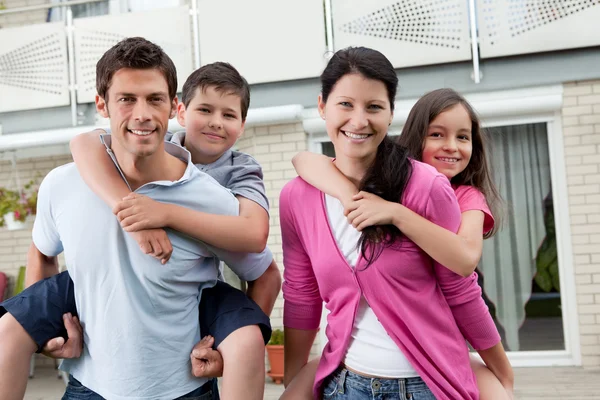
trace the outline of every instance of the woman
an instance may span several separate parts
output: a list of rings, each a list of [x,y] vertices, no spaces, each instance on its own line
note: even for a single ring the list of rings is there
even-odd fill
[[[306,363],[319,323],[323,300],[329,310],[326,333],[328,338],[317,372],[313,391],[314,397],[349,399],[396,397],[418,399],[478,399],[478,391],[463,336],[477,349],[491,348],[501,341],[482,298],[475,274],[465,279],[437,263],[400,232],[392,211],[383,225],[367,227],[358,233],[346,220],[342,204],[298,178],[287,184],[281,192],[280,211],[284,257],[284,317],[286,349],[286,385],[294,378]],[[336,152],[335,166],[360,189],[407,208],[450,231],[457,232],[462,219],[456,198],[447,178],[426,165],[409,159],[406,150],[387,138],[387,129],[392,120],[397,78],[393,67],[381,53],[367,48],[351,48],[337,51],[321,76],[322,93],[319,99],[319,112],[326,122],[327,131]]]

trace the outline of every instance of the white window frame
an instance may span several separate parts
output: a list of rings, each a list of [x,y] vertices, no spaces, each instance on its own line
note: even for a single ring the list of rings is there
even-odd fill
[[[561,112],[563,89],[562,85],[513,90],[479,93],[466,97],[482,117],[483,127],[489,127],[537,123],[546,123],[547,129],[553,203],[555,219],[557,251],[559,266],[559,276],[561,288],[561,303],[563,330],[565,349],[548,351],[512,351],[507,353],[513,367],[576,366],[581,365],[580,339],[571,233]],[[324,124],[312,109],[305,112],[304,128],[308,133],[308,150],[321,154],[321,143],[330,141],[326,133]],[[417,99],[398,102],[390,134],[399,134],[410,109]],[[323,317],[319,337],[321,351],[326,342],[325,329],[326,321]]]

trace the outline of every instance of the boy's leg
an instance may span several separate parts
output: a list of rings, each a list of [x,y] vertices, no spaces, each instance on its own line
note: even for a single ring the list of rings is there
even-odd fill
[[[67,338],[63,317],[66,312],[76,315],[73,284],[67,271],[36,283],[16,296],[0,304],[0,370],[0,400],[23,399],[29,373],[29,365],[31,357],[36,351],[41,351],[45,343],[54,338],[61,336]]]
[[[29,375],[30,359],[37,349],[37,345],[17,320],[10,313],[6,313],[0,319],[0,354],[0,400],[21,400],[24,396]]]
[[[265,357],[265,345],[271,336],[271,329],[269,319],[257,304],[240,291],[223,282],[219,281],[215,287],[203,290],[201,295],[200,312],[200,322],[201,336],[210,335],[214,337],[214,346],[222,356],[224,365],[221,392],[221,399],[226,400],[241,398],[263,400],[265,377],[264,361]]]

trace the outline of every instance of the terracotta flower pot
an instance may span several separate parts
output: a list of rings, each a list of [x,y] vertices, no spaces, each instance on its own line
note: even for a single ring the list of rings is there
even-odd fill
[[[284,371],[284,345],[267,345],[266,348],[270,366],[271,369],[266,374],[277,384],[283,383]]]

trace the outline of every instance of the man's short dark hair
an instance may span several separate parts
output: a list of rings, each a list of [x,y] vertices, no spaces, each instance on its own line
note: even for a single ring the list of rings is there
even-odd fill
[[[239,96],[241,101],[241,105],[242,121],[245,121],[250,103],[250,91],[248,83],[230,63],[220,62],[215,62],[201,67],[192,73],[187,79],[183,86],[182,93],[182,101],[187,108],[195,95],[197,89],[204,90],[208,87],[214,87],[215,90]]]
[[[107,95],[114,73],[123,68],[140,69],[157,69],[163,73],[167,82],[170,99],[174,99],[177,91],[177,77],[176,68],[170,57],[163,51],[161,47],[141,37],[134,37],[124,39],[105,52],[96,65],[96,88],[99,96],[107,100]]]

